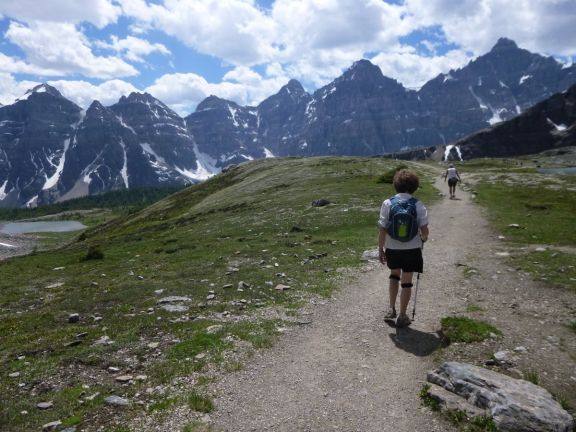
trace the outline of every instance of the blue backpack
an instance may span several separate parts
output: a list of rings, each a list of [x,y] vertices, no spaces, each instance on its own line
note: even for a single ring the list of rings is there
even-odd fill
[[[413,239],[419,232],[418,219],[416,206],[417,200],[416,198],[411,198],[407,200],[403,200],[397,197],[394,197],[390,199],[391,204],[389,214],[387,230],[388,234],[394,239],[403,242],[407,242]]]

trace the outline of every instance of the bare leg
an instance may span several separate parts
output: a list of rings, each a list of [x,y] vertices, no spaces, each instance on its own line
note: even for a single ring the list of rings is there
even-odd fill
[[[389,281],[389,297],[390,307],[395,309],[396,299],[398,294],[400,282],[399,279],[390,278]],[[400,278],[401,273],[401,269],[393,269],[395,270],[391,270],[391,275]]]
[[[411,293],[412,289],[405,287],[401,289],[400,300],[400,309],[399,316],[406,316],[407,308],[411,297]],[[413,273],[411,272],[402,272],[401,284],[412,283]]]

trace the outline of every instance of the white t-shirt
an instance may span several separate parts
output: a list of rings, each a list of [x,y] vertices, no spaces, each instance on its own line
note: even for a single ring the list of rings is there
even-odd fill
[[[456,169],[457,168],[448,168],[447,171],[447,178],[450,179],[454,178],[458,179],[458,173]]]
[[[411,240],[407,242],[402,242],[394,239],[389,235],[387,235],[385,241],[385,248],[394,249],[417,249],[422,247],[422,241],[419,235],[416,236]],[[389,213],[391,205],[390,199],[386,199],[383,203],[381,209],[378,223],[380,227],[387,228]],[[418,220],[418,226],[421,227],[428,224],[428,220],[427,209],[419,199],[416,204],[416,208]],[[412,195],[407,193],[399,193],[394,196],[404,200],[412,199]]]

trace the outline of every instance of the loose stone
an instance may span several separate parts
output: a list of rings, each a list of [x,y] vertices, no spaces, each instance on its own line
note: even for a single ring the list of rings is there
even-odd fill
[[[74,314],[70,314],[68,318],[68,323],[75,323],[79,322],[80,318],[79,314],[77,313],[72,313]]]
[[[116,381],[122,383],[127,383],[134,379],[132,375],[123,375],[115,378]]]
[[[110,405],[117,406],[125,406],[129,405],[129,401],[126,399],[118,396],[112,395],[114,396],[109,396],[105,398],[105,402]]]
[[[46,432],[51,431],[57,430],[58,427],[61,426],[62,422],[59,420],[58,420],[48,423],[47,423],[42,426],[42,430]]]

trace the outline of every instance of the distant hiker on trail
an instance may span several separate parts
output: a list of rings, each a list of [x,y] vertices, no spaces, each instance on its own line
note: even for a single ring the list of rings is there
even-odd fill
[[[423,203],[412,196],[419,186],[418,176],[410,170],[402,169],[397,172],[393,179],[393,184],[397,194],[383,202],[378,223],[379,227],[379,259],[382,264],[386,264],[391,272],[389,278],[389,308],[384,318],[387,322],[397,317],[396,326],[400,328],[410,325],[411,321],[407,314],[407,308],[411,297],[413,272],[422,273],[423,269],[422,247],[429,235],[427,210]],[[396,303],[399,287],[401,287],[399,316],[396,312]]]
[[[461,179],[458,172],[453,164],[450,164],[444,175],[444,179],[448,181],[449,191],[450,195],[450,199],[454,199],[455,197],[456,185]]]

